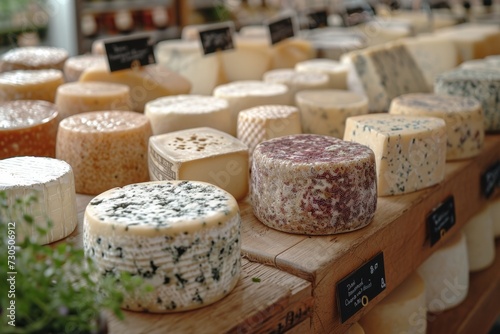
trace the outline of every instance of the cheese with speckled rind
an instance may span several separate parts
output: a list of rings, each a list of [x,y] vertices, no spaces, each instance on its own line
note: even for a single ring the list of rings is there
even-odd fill
[[[500,237],[500,198],[494,200],[488,204],[488,209],[490,213],[490,217],[492,218],[493,230],[493,232],[495,237]]]
[[[59,112],[59,119],[63,119],[73,115],[92,111],[115,110],[131,110],[131,105],[130,90],[128,86],[121,84],[102,82],[72,82],[60,85],[57,90],[55,103]]]
[[[262,81],[250,80],[244,81],[237,81],[222,85],[216,87],[213,94],[216,97],[227,99],[231,113],[231,129],[230,134],[236,137],[238,113],[243,110],[262,105],[288,105],[290,102],[290,93],[286,85],[281,84],[267,83]]]
[[[254,150],[257,145],[263,141],[278,137],[302,133],[302,129],[299,109],[293,106],[279,105],[265,105],[243,110],[239,113],[238,118],[237,138],[248,146],[249,154],[251,159]]]
[[[56,157],[69,163],[73,169],[75,177],[76,192],[84,194],[95,195],[112,188],[126,185],[132,183],[149,181],[148,168],[148,157],[147,150],[149,138],[152,134],[150,123],[145,115],[129,111],[96,111],[70,116],[60,122],[57,136]]]
[[[19,100],[0,103],[0,159],[17,156],[32,156],[55,157],[56,138],[58,125],[57,118],[58,113],[55,105],[47,101],[27,100]]]
[[[366,146],[331,137],[307,134],[300,134],[276,138],[262,142],[254,150],[252,161],[250,198],[255,216],[264,224],[275,229],[290,233],[312,235],[321,235],[341,233],[360,229],[371,222],[377,205],[375,159],[373,152]]]
[[[51,158],[22,156],[0,160],[0,191],[4,191],[7,196],[7,207],[13,208],[16,200],[34,195],[37,201],[23,207],[24,213],[33,217],[33,225],[28,225],[21,219],[16,220],[16,241],[21,242],[26,238],[32,238],[36,243],[47,244],[65,238],[73,231],[78,224],[74,178],[70,165],[63,161]],[[36,226],[47,230],[47,235],[40,235],[36,230]],[[52,225],[48,227],[48,219]]]
[[[156,99],[147,103],[145,109],[145,114],[151,122],[154,136],[156,135],[198,127],[210,127],[228,133],[232,132],[231,121],[231,114],[228,103],[225,99],[210,96],[194,95],[175,95]]]
[[[316,72],[327,74],[329,77],[329,88],[334,89],[347,89],[347,79],[348,67],[347,65],[334,60],[328,59],[312,59],[297,63],[294,68],[300,72],[318,73]]]
[[[485,69],[479,68],[458,68],[458,69],[444,73],[437,77],[434,89],[434,93],[469,97],[473,97],[481,103],[484,115],[485,127],[485,131],[490,132],[500,131],[500,96],[500,70]]]
[[[342,139],[344,135],[346,118],[368,113],[368,101],[366,97],[357,93],[341,90],[329,90],[304,91],[300,92],[296,95],[296,103],[300,110],[303,132],[323,135],[327,135]]]
[[[85,254],[93,260],[102,275],[118,276],[122,272],[141,276],[146,284],[152,286],[152,292],[136,292],[125,291],[122,307],[129,310],[159,313],[175,312],[194,309],[214,303],[230,293],[237,283],[241,272],[241,221],[237,202],[230,194],[215,186],[201,182],[185,181],[163,181],[127,185],[122,188],[115,188],[97,196],[90,202],[85,211],[83,230],[83,241]]]
[[[444,178],[446,155],[446,147],[447,139],[445,122],[441,118],[383,114],[374,114],[351,117],[347,119],[344,140],[353,141],[366,145],[374,151],[376,159],[378,192],[379,196],[397,195],[416,191],[440,183]]]
[[[73,82],[78,81],[82,73],[88,68],[97,64],[106,64],[106,58],[102,55],[85,54],[71,57],[66,60],[64,64],[63,70],[66,82]]]
[[[425,116],[438,117],[445,121],[447,129],[447,146],[446,157],[447,161],[469,158],[476,156],[480,153],[484,143],[484,117],[481,105],[476,99],[458,96],[441,95],[433,94],[407,94],[393,99],[389,112],[390,114],[399,115]]]
[[[183,76],[157,64],[153,64],[134,69],[110,72],[107,65],[96,65],[84,71],[80,77],[79,82],[95,81],[99,81],[129,85],[130,90],[130,94],[132,101],[132,110],[139,112],[143,112],[146,103],[150,101],[161,97],[173,95],[188,94],[192,86],[188,79]]]
[[[29,46],[25,47],[20,47],[9,50],[0,57],[0,72],[19,70],[31,70],[52,69],[63,70],[64,63],[69,55],[67,51],[61,48],[42,46]]]
[[[493,220],[487,207],[484,207],[469,220],[464,227],[463,230],[466,236],[467,244],[469,270],[472,272],[483,270],[487,268],[493,264],[495,257],[495,245],[493,231]]]
[[[426,294],[427,308],[429,312],[441,312],[459,305],[467,296],[469,284],[469,269],[467,261],[463,261],[467,258],[467,245],[465,235],[461,232],[459,232],[438,249],[418,267],[418,272],[424,280],[426,284]]]
[[[412,273],[386,297],[375,305],[372,309],[359,320],[360,325],[362,326],[366,333],[396,334],[407,333],[426,333],[427,324],[426,305],[426,291],[425,282],[418,273]]]
[[[239,140],[228,134],[212,128],[202,127],[172,132],[151,137],[149,143],[149,171],[151,180],[190,180],[201,181],[213,184],[227,191],[238,200],[243,199],[248,193],[249,162],[248,147]]]
[[[25,100],[42,100],[54,103],[57,89],[60,85],[64,83],[63,74],[60,70],[50,69],[44,70],[19,70],[2,73],[0,73],[0,101]]]

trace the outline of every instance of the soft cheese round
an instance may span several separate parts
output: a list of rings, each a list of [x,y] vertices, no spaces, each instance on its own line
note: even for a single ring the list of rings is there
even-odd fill
[[[16,240],[21,241],[27,238],[33,238],[37,243],[47,244],[65,238],[78,226],[74,177],[70,165],[63,161],[51,158],[22,156],[0,160],[0,190],[7,193],[7,206],[14,207],[15,200],[33,195],[37,198],[36,202],[23,208],[26,214],[33,216],[33,225],[29,226],[20,219],[16,222]],[[40,227],[48,230],[48,234],[42,236],[38,234],[36,227]],[[48,219],[52,225],[48,227]]]
[[[481,151],[484,141],[484,117],[481,105],[476,99],[469,97],[419,93],[413,93],[400,96],[392,100],[389,112],[389,114],[438,117],[445,121],[447,129],[447,147],[446,158],[448,161],[468,158],[478,155]]]
[[[338,61],[330,59],[311,59],[300,62],[295,65],[295,70],[302,72],[316,72],[323,73],[328,75],[330,79],[328,88],[335,89],[347,89],[347,82],[348,66]]]
[[[231,114],[228,103],[225,99],[219,98],[213,96],[191,95],[176,95],[156,99],[147,103],[145,109],[145,114],[150,121],[155,135],[192,128],[201,127],[210,127],[227,133],[231,132]]]
[[[377,191],[374,153],[367,147],[356,143],[343,141],[334,137],[306,134],[300,134],[276,138],[261,143],[254,149],[251,173],[251,200],[254,213],[261,222],[268,226],[285,232],[312,235],[324,235],[352,231],[363,227],[371,222],[377,205]]]
[[[58,113],[55,105],[47,101],[27,100],[19,100],[0,103],[0,159],[17,156],[36,156],[55,157],[56,138],[58,125],[57,118]]]
[[[85,253],[96,263],[102,275],[118,275],[123,272],[143,277],[146,284],[153,285],[153,292],[127,293],[121,307],[129,310],[153,312],[172,312],[190,310],[208,305],[229,294],[238,281],[241,269],[241,244],[240,229],[241,221],[237,202],[232,196],[220,188],[203,182],[183,181],[161,181],[135,184],[110,190],[95,197],[86,208],[84,219],[83,238]]]
[[[23,100],[21,99],[32,100],[43,100],[54,103],[57,89],[64,81],[61,70],[47,69],[45,70],[19,70],[2,73],[0,73],[0,101]]]
[[[0,57],[0,72],[3,72],[17,70],[28,70],[51,69],[63,70],[64,61],[65,62],[69,55],[67,51],[61,48],[44,46],[28,46],[26,47],[19,47],[8,51]]]
[[[70,116],[60,122],[57,136],[56,157],[67,162],[72,166],[75,176],[76,192],[86,194],[95,195],[112,188],[138,182],[144,182],[149,180],[148,169],[148,157],[147,150],[149,138],[152,134],[149,121],[144,115],[129,111],[96,111]]]
[[[463,229],[466,237],[467,243],[468,258],[469,270],[472,272],[483,270],[487,268],[493,264],[495,257],[495,244],[493,230],[493,220],[486,205],[467,222]]]
[[[65,61],[63,69],[64,75],[67,82],[73,82],[78,81],[82,73],[88,68],[97,64],[101,65],[106,63],[106,58],[102,55],[85,54],[81,55],[70,57]]]

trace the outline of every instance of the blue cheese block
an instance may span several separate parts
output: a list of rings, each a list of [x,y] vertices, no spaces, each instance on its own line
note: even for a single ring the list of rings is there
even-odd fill
[[[415,191],[434,185],[442,181],[444,177],[446,156],[446,148],[447,138],[445,121],[439,118],[431,117],[383,114],[375,114],[351,117],[347,119],[344,140],[357,142],[366,145],[374,151],[376,160],[378,196],[398,195]]]
[[[230,194],[215,186],[203,182],[185,181],[160,181],[133,184],[120,188],[114,188],[95,197],[86,208],[84,219],[84,234],[83,238],[85,254],[93,260],[103,276],[116,276],[123,272],[140,276],[154,289],[150,292],[138,291],[126,291],[122,307],[129,310],[160,313],[183,311],[206,306],[219,300],[231,292],[239,279],[241,268],[241,244],[240,229],[241,221],[237,202]]]
[[[490,68],[461,68],[444,73],[436,78],[434,93],[468,97],[472,97],[478,100],[482,106],[485,118],[485,131],[490,132],[500,131],[500,70],[493,70]]]
[[[484,142],[484,118],[481,105],[476,99],[468,97],[415,93],[403,95],[393,100],[389,112],[396,115],[405,115],[437,117],[441,118],[445,121],[447,129],[447,152],[446,156],[448,161],[474,157],[480,153]]]

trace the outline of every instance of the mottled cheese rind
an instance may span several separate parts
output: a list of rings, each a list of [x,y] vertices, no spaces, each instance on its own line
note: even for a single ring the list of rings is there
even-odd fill
[[[424,280],[426,284],[426,298],[427,308],[429,312],[441,312],[452,308],[458,305],[467,297],[469,285],[469,271],[468,262],[463,260],[467,258],[467,245],[465,235],[461,232],[459,232],[438,249],[418,268],[418,272]]]
[[[231,114],[228,103],[225,99],[215,97],[190,94],[191,95],[178,95],[159,98],[147,103],[145,107],[145,114],[151,122],[154,136],[156,135],[198,127],[210,127],[227,133],[231,133]]]
[[[366,97],[357,93],[343,90],[329,90],[304,91],[300,92],[296,95],[296,103],[300,110],[303,132],[322,135],[327,135],[342,139],[344,135],[346,118],[368,113],[368,101]]]
[[[348,67],[347,65],[337,61],[329,59],[312,59],[300,62],[295,65],[295,70],[300,72],[317,73],[323,73],[329,76],[329,87],[325,88],[336,89],[341,89],[339,90],[347,89],[347,79]]]
[[[86,255],[94,261],[103,276],[116,276],[123,272],[141,276],[145,283],[153,287],[152,292],[126,292],[122,307],[129,310],[160,313],[183,311],[202,307],[213,303],[230,293],[238,281],[241,270],[241,242],[240,231],[241,221],[237,202],[231,195],[215,186],[200,182],[184,181],[163,181],[128,185],[122,188],[116,188],[99,195],[90,202],[85,211],[83,231],[84,248]]]
[[[444,178],[446,155],[446,124],[441,118],[383,114],[373,114],[347,118],[344,140],[354,141],[370,147],[374,152],[376,156],[378,196],[398,195],[415,191],[440,183]]]
[[[50,69],[44,70],[19,70],[2,73],[0,73],[0,101],[25,100],[42,100],[54,103],[57,89],[60,85],[64,83],[63,75],[60,70]]]
[[[255,216],[265,225],[284,232],[311,235],[322,235],[346,232],[362,228],[371,222],[377,205],[375,159],[373,152],[368,147],[355,143],[347,142],[332,137],[307,134],[299,134],[276,138],[262,142],[255,149],[252,160],[250,198]]]
[[[488,209],[490,213],[490,217],[492,218],[493,230],[493,232],[495,237],[500,237],[500,198],[494,200],[488,204]]]
[[[149,173],[151,180],[190,180],[206,182],[215,185],[228,192],[238,200],[242,199],[247,195],[249,186],[248,182],[249,174],[249,158],[247,146],[239,140],[230,135],[212,128],[203,127],[172,132],[165,134],[152,136],[149,141]]]
[[[0,159],[17,156],[30,156],[55,157],[56,138],[58,126],[57,117],[58,113],[55,105],[47,101],[25,100],[19,100],[0,103]]]
[[[73,173],[70,165],[63,161],[51,158],[22,156],[0,160],[0,191],[5,191],[7,196],[7,206],[13,209],[16,199],[24,198],[34,195],[37,199],[34,203],[23,208],[26,214],[33,216],[33,226],[29,226],[20,219],[16,222],[16,239],[19,243],[26,238],[32,238],[36,243],[47,244],[64,238],[71,234],[78,224],[77,215],[75,186]],[[49,232],[43,236],[37,232],[36,227],[45,228]],[[48,225],[50,219],[52,226]]]
[[[152,134],[150,123],[145,115],[129,111],[94,111],[96,112],[83,113],[68,117],[60,122],[57,136],[56,157],[69,163],[73,169],[75,178],[76,192],[84,194],[95,195],[115,187],[122,186],[133,183],[149,181],[147,148],[149,138]]]
[[[105,64],[106,58],[102,55],[85,54],[81,55],[70,57],[64,62],[63,70],[66,83],[67,82],[73,82],[78,81],[82,73],[88,68],[97,64]]]
[[[426,303],[426,291],[425,282],[418,273],[414,272],[407,278],[388,295],[359,320],[360,325],[362,326],[366,333],[380,333],[389,334],[412,333],[425,333],[427,326]]]
[[[64,63],[69,55],[67,51],[61,48],[42,46],[30,46],[28,47],[20,47],[9,50],[0,57],[0,72],[3,72],[19,70],[31,70],[52,69],[63,70]]]
[[[491,266],[495,258],[495,245],[493,231],[493,221],[487,208],[488,207],[484,207],[469,220],[464,227],[463,231],[465,234],[467,242],[468,258],[469,270],[472,272],[483,270]]]
[[[422,94],[416,93],[403,95],[394,99],[391,104],[389,113],[396,115],[405,115],[439,117],[445,121],[447,129],[447,146],[446,157],[447,161],[470,158],[476,156],[481,152],[484,142],[484,117],[481,105],[476,99],[468,97],[455,96],[431,94]]]

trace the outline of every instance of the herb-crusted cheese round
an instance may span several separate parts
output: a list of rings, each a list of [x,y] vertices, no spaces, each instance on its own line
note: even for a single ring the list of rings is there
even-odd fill
[[[251,200],[255,216],[267,226],[290,233],[313,235],[333,234],[350,231],[364,227],[371,222],[376,208],[377,200],[377,191],[374,153],[367,147],[356,143],[346,142],[333,137],[307,134],[297,134],[273,139],[263,142],[256,147],[253,155],[251,175]]]
[[[208,305],[226,296],[234,287],[239,279],[241,268],[240,252],[241,247],[240,226],[241,222],[237,202],[230,194],[215,186],[206,183],[194,181],[161,181],[127,185],[122,188],[116,188],[99,195],[90,202],[86,209],[84,219],[84,251],[97,265],[102,275],[118,275],[123,272],[143,277],[146,284],[153,286],[153,291],[146,293],[128,292],[122,305],[124,309],[153,312],[172,312],[193,309]]]

